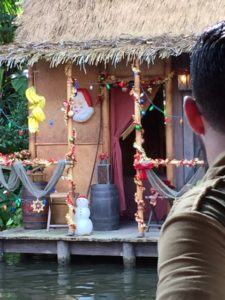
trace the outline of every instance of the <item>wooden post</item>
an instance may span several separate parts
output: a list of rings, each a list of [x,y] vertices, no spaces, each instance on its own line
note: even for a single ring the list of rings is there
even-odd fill
[[[124,242],[123,245],[123,261],[124,267],[130,268],[135,267],[136,263],[136,258],[134,249],[134,245],[132,243],[128,243]]]
[[[174,159],[174,147],[173,126],[173,118],[169,117],[170,121],[166,123],[166,157],[170,159]],[[165,86],[166,98],[166,113],[168,116],[173,115],[173,87],[172,78],[171,78],[167,81],[166,82]],[[167,179],[173,183],[174,183],[174,169],[173,165],[168,165],[167,168]],[[171,59],[166,60],[165,72],[165,76],[168,77],[169,73],[170,75],[172,71]]]
[[[31,158],[33,159],[37,157],[36,140],[36,133],[30,133],[29,131],[29,150],[31,154]],[[34,86],[34,72],[33,68],[29,67],[28,73],[29,75],[28,85],[30,86]]]
[[[67,84],[67,102],[71,104],[72,85],[73,81],[72,76],[72,63],[70,63],[66,66]],[[69,114],[67,114],[67,123],[68,147],[68,152],[72,151],[71,150],[71,147],[73,147],[73,145],[71,142],[73,138],[74,134],[73,133],[73,116]],[[73,181],[74,178],[73,173],[74,165],[72,165],[68,170],[68,177]],[[74,189],[71,184],[69,192],[70,196],[74,199],[75,193]]]
[[[140,176],[140,170],[137,170],[136,173],[135,179],[137,183],[136,186],[136,194],[135,196],[137,204],[137,211],[136,218],[138,222],[138,228],[139,234],[142,238],[144,235],[144,211],[143,190],[143,184],[141,180],[139,180]],[[134,106],[134,112],[135,116],[134,117],[136,124],[141,124],[141,116],[139,100],[140,98],[140,78],[139,63],[136,59],[135,65],[133,66],[134,76],[134,86],[135,98],[136,98]],[[142,128],[141,130],[136,127],[135,138],[135,142],[138,147],[142,147]],[[138,150],[136,150],[137,155],[138,154]]]
[[[109,109],[109,93],[105,85],[103,88],[103,93],[104,97],[102,107],[102,121],[103,139],[103,144],[102,148],[103,152],[107,152],[109,155],[110,158],[110,128]]]
[[[61,240],[57,241],[57,258],[58,264],[63,265],[69,264],[70,262],[70,253],[69,242],[63,241],[59,241]]]
[[[72,64],[70,61],[66,66],[65,71],[67,78],[67,105],[68,105],[66,113],[67,123],[68,131],[67,129],[68,139],[68,152],[66,156],[66,159],[71,161],[71,165],[69,166],[67,174],[68,178],[69,188],[67,200],[69,207],[67,218],[69,221],[69,230],[68,234],[72,236],[75,232],[74,216],[75,196],[75,194],[74,171],[73,173],[75,162],[75,130],[73,127],[73,112],[72,103],[73,105],[72,96],[72,88],[73,84],[72,71]]]

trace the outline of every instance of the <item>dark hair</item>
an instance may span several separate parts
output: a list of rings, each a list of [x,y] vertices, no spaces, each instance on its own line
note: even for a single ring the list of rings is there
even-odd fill
[[[193,93],[200,110],[202,114],[215,129],[221,132],[225,133],[225,21],[223,21],[205,31],[199,38],[193,49],[191,57],[191,73],[193,88]]]

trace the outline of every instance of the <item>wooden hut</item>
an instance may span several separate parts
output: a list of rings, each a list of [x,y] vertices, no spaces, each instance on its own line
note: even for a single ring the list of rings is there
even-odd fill
[[[109,162],[112,166],[114,181],[119,186],[121,214],[131,216],[138,205],[138,213],[139,231],[143,234],[143,186],[138,184],[140,177],[139,170],[135,171],[133,167],[133,157],[142,145],[148,157],[179,160],[192,159],[197,155],[196,149],[200,149],[198,140],[192,133],[183,115],[183,105],[182,100],[185,93],[190,93],[190,86],[183,87],[183,91],[178,89],[178,76],[182,75],[186,81],[189,77],[189,53],[198,34],[206,27],[224,18],[225,6],[224,1],[168,1],[154,1],[114,0],[102,1],[72,0],[68,1],[60,0],[24,0],[24,13],[17,19],[18,26],[15,42],[0,49],[0,61],[9,65],[28,63],[30,70],[30,83],[35,86],[38,93],[45,96],[47,100],[45,109],[46,121],[41,124],[39,132],[30,134],[30,149],[33,158],[37,157],[48,160],[64,158],[71,146],[70,140],[73,136],[73,127],[77,135],[75,142],[76,150],[76,162],[70,173],[76,185],[76,191],[81,194],[89,194],[91,185],[98,181],[97,169],[99,153],[109,153]],[[93,108],[94,114],[84,122],[73,121],[72,116],[68,116],[68,125],[64,121],[64,115],[61,109],[65,100],[70,100],[72,85],[88,90],[92,100],[87,104]],[[177,187],[181,187],[186,180],[189,171],[182,167],[178,169],[172,164],[168,164],[162,173]],[[151,101],[140,107],[146,114],[142,118],[139,102],[144,85]],[[57,187],[57,191],[67,191],[68,185],[61,179]],[[136,198],[138,204],[133,201],[137,183]],[[132,99],[130,90],[134,84]],[[52,167],[46,170],[51,175]],[[136,149],[132,147],[136,139]]]

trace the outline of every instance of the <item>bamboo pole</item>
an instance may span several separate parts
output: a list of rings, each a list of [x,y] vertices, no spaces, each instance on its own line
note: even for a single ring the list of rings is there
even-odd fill
[[[170,118],[170,121],[166,123],[166,157],[170,159],[174,158],[174,146],[173,125],[173,118]],[[167,81],[166,82],[165,86],[166,98],[166,113],[168,116],[173,115],[173,93],[172,78],[171,78]],[[174,181],[174,166],[170,164],[170,165],[167,166],[167,179],[173,183]],[[171,59],[167,59],[165,68],[166,78],[172,71]]]
[[[137,204],[137,208],[136,219],[138,223],[138,228],[139,234],[142,238],[144,235],[144,211],[143,190],[143,184],[141,180],[140,179],[140,170],[138,170],[137,169],[135,178],[136,186],[136,193],[135,197]],[[134,117],[136,124],[141,124],[141,116],[139,100],[141,91],[140,90],[140,78],[139,63],[136,59],[135,64],[133,69],[134,73],[134,91],[136,95],[136,100],[134,106],[134,113],[135,117]],[[138,129],[136,125],[135,140],[135,142],[137,146],[141,148],[142,144],[142,130]],[[139,154],[139,152],[136,148],[136,154]]]
[[[66,65],[67,84],[67,102],[70,103],[71,103],[72,85],[73,81],[72,76],[72,63],[68,63],[67,67]],[[68,113],[67,116],[67,127],[68,145],[68,150],[69,154],[71,151],[71,147],[73,147],[73,143],[70,142],[73,140],[74,133],[73,135],[73,116]],[[74,163],[68,170],[68,176],[73,182],[74,177],[73,173],[74,165]],[[69,193],[72,198],[74,198],[75,193],[74,189],[72,185],[70,185]]]
[[[71,161],[71,163],[67,171],[67,175],[69,186],[67,200],[68,208],[68,212],[66,216],[69,225],[68,232],[69,235],[74,235],[76,226],[74,222],[75,204],[75,191],[74,172],[75,160],[76,162],[75,153],[75,130],[73,127],[73,112],[72,103],[73,105],[72,96],[73,79],[72,76],[72,64],[70,61],[66,66],[65,71],[67,78],[67,108],[65,118],[66,116],[67,124],[68,146],[68,152],[66,155],[66,159]]]
[[[31,154],[31,158],[33,159],[37,157],[36,139],[36,133],[33,133],[29,132],[29,150]],[[30,86],[34,86],[34,71],[32,67],[29,67],[28,72],[28,85]]]
[[[105,85],[103,88],[103,98],[104,96],[102,107],[102,121],[103,139],[103,143],[102,148],[103,152],[107,152],[109,155],[110,158],[110,128],[109,109],[109,93]]]

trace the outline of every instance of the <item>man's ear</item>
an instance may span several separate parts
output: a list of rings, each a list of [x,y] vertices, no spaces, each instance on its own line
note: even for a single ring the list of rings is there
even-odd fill
[[[199,110],[198,106],[196,105],[196,101],[190,96],[186,96],[184,100],[184,109],[189,123],[195,133],[199,135],[204,135],[205,133],[205,127],[202,114],[201,113]]]

